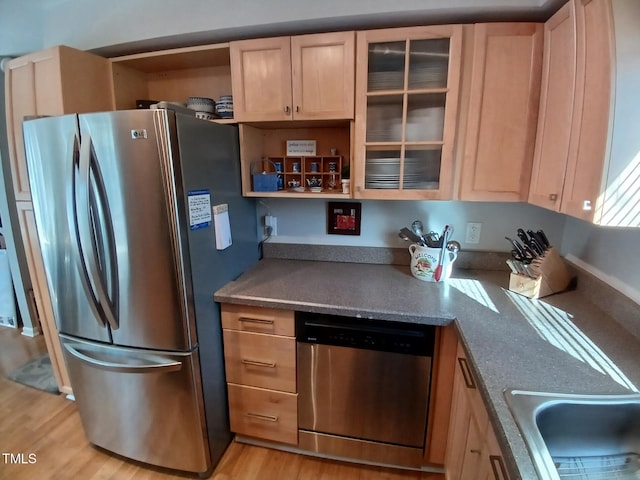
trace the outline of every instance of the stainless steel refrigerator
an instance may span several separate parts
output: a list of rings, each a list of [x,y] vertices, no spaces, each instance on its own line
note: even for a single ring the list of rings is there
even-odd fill
[[[134,110],[33,119],[23,123],[28,170],[37,229],[51,301],[75,398],[88,440],[101,448],[150,464],[208,475],[230,442],[219,307],[213,301],[213,292],[239,275],[260,258],[254,201],[242,197],[237,127],[216,124],[168,110]],[[231,235],[231,246],[222,250],[216,247],[215,231]],[[216,205],[228,205],[226,213],[220,208],[220,225],[211,211]]]

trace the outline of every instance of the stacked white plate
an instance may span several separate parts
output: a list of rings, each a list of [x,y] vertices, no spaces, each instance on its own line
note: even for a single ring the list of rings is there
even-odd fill
[[[381,90],[393,90],[402,89],[404,85],[404,71],[381,71],[377,72],[370,72],[368,76],[368,91]]]
[[[409,89],[431,88],[446,87],[446,82],[447,64],[426,64],[424,65],[416,66],[411,68],[409,74],[409,80],[408,85]]]

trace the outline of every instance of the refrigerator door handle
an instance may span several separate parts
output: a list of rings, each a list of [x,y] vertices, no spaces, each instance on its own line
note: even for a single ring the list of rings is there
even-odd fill
[[[101,326],[106,327],[103,311],[98,307],[98,300],[90,283],[89,274],[87,270],[87,264],[81,246],[79,228],[77,220],[78,184],[77,173],[80,161],[79,159],[80,151],[78,134],[74,133],[69,140],[67,158],[71,159],[71,167],[69,170],[69,179],[66,204],[67,210],[67,216],[71,247],[79,275],[80,282],[87,297],[90,308],[96,320]]]
[[[96,245],[99,240],[95,237],[95,232],[92,228],[92,221],[90,209],[91,168],[92,164],[92,143],[91,138],[87,133],[80,144],[80,182],[78,182],[80,193],[77,206],[78,210],[77,216],[80,235],[80,244],[83,252],[88,253],[85,258],[89,273],[97,295],[98,302],[101,307],[107,322],[113,330],[117,329],[119,325],[114,309],[114,305],[111,300],[104,284],[104,280],[98,265],[98,258],[96,250]],[[96,164],[93,164],[96,178],[96,184],[101,186],[102,181]],[[109,261],[113,272],[115,272],[115,263],[113,259],[113,252],[109,252]],[[109,242],[110,250],[113,242]]]
[[[121,363],[99,359],[92,356],[87,352],[82,352],[73,345],[64,342],[64,348],[73,356],[87,364],[93,367],[108,371],[123,373],[143,374],[148,373],[166,373],[175,372],[181,370],[183,365],[182,362],[169,360],[157,355],[137,355],[135,360],[141,360],[149,363]]]

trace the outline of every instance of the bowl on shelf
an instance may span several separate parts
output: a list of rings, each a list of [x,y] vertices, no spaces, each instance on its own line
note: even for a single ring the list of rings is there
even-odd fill
[[[216,104],[214,100],[210,98],[204,97],[189,97],[187,101],[187,107],[198,112],[210,113],[212,114],[216,113]]]

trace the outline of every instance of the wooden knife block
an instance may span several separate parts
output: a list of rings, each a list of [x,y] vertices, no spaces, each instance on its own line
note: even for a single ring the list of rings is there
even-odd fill
[[[530,266],[538,275],[536,279],[522,274],[511,273],[509,285],[509,290],[530,298],[540,298],[566,290],[572,281],[572,277],[565,263],[556,250],[552,247],[546,251],[544,255],[535,259]]]

